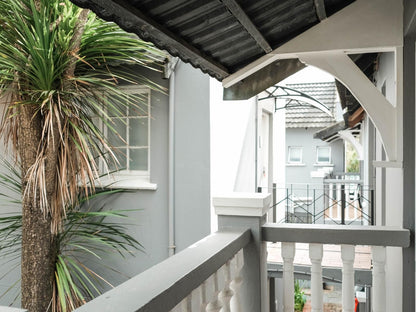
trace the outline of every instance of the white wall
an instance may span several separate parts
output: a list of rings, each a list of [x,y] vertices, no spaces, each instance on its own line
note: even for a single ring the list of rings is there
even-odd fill
[[[255,192],[255,147],[256,129],[255,131],[256,100],[254,97],[248,100],[242,101],[223,101],[223,89],[221,83],[211,77],[210,82],[210,108],[211,130],[211,192],[213,196],[219,194],[237,191],[242,192]],[[212,223],[211,230],[214,231],[217,229],[216,217],[212,209],[211,217]]]

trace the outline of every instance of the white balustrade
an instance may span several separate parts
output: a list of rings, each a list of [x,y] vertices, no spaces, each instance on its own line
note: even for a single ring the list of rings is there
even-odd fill
[[[219,271],[218,271],[211,275],[210,277],[207,281],[207,289],[211,289],[211,293],[209,297],[208,296],[209,301],[208,305],[206,307],[206,312],[218,312],[220,311],[222,307],[222,303],[219,299],[218,297],[221,290],[220,285],[221,279],[220,281],[221,275]]]
[[[192,301],[191,295],[181,301],[175,308],[170,311],[175,312],[190,312],[192,311],[191,304],[191,299]]]
[[[242,282],[241,270],[242,270],[244,263],[244,257],[243,250],[240,250],[235,256],[232,261],[231,264],[231,273],[233,277],[231,283],[230,282],[230,287],[233,292],[233,295],[230,301],[230,303],[231,311],[236,312],[240,312],[241,310],[241,302],[240,295],[241,291],[240,290]]]
[[[284,292],[283,290],[284,295],[283,300],[284,312],[290,312],[294,311],[294,267],[293,263],[296,249],[295,243],[287,243],[283,242],[281,250],[282,250],[283,266],[283,278]]]
[[[233,295],[234,294],[230,287],[231,281],[232,281],[231,274],[231,261],[234,261],[232,260],[230,261],[226,261],[228,262],[224,265],[223,270],[225,281],[224,289],[220,292],[219,297],[223,305],[223,309],[220,311],[225,312],[231,312],[230,302]]]
[[[312,264],[311,271],[311,302],[312,312],[323,312],[323,293],[322,270],[323,244],[314,244],[310,243],[309,246],[309,256]]]
[[[373,312],[382,312],[386,311],[386,275],[385,271],[386,257],[386,248],[382,246],[373,246],[372,249],[373,273],[373,294],[374,300],[372,300],[373,304]]]
[[[224,264],[218,271],[213,274],[188,296],[179,303],[171,312],[220,312],[241,312],[240,293],[240,289],[242,282],[241,271],[244,264],[244,258],[243,249],[241,249],[235,256]]]
[[[342,302],[343,312],[354,312],[355,303],[354,282],[354,270],[353,266],[355,257],[355,246],[351,245],[341,245],[341,256],[343,265],[342,270]]]
[[[207,285],[206,287],[207,281],[204,281],[200,286],[197,291],[199,292],[200,303],[200,307],[199,311],[201,312],[205,312],[206,311],[206,307],[208,303],[207,300]]]

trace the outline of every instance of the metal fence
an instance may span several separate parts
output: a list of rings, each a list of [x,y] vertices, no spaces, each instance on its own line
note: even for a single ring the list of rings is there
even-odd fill
[[[364,225],[374,225],[374,190],[366,186],[362,185],[360,180],[348,179],[325,179],[323,184],[318,185],[306,184],[290,184],[283,187],[277,187],[275,184],[271,192],[273,194],[273,203],[270,215],[270,221],[280,223],[338,224],[347,225],[357,224]],[[270,192],[267,188],[259,187],[257,192]]]

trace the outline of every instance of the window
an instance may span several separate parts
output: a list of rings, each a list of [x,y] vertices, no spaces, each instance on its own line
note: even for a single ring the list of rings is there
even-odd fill
[[[115,173],[111,175],[111,182],[115,187],[139,189],[156,189],[157,185],[149,183],[150,169],[150,90],[146,88],[135,87],[122,88],[126,93],[140,97],[140,102],[129,106],[120,108],[121,113],[116,116],[109,116],[111,126],[114,131],[110,130],[107,125],[103,125],[103,131],[107,138],[109,143],[113,148],[114,154],[120,164],[116,164],[111,158],[108,164],[108,170]],[[106,172],[103,162],[101,165],[102,172]],[[109,182],[105,180],[103,184]]]
[[[110,116],[115,132],[105,129],[109,142],[116,150],[116,155],[119,163],[118,167],[124,169],[129,172],[148,175],[149,171],[149,146],[150,140],[149,136],[150,132],[150,100],[149,91],[145,89],[125,89],[131,94],[139,94],[143,96],[143,103],[136,103],[137,106],[123,107],[123,117],[118,117]],[[115,163],[108,169],[112,171],[117,169]]]
[[[331,149],[330,147],[326,147],[318,146],[316,150],[317,152],[317,158],[316,162],[319,164],[330,164],[331,160]]]
[[[293,164],[301,164],[302,162],[302,158],[303,148],[301,147],[296,147],[290,146],[288,149],[288,163]]]

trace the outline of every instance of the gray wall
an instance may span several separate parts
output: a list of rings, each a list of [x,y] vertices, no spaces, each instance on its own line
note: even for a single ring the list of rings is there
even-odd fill
[[[177,250],[181,250],[210,233],[210,120],[209,77],[188,64],[180,63],[176,66],[175,76],[175,145],[174,149],[175,165],[175,234]]]
[[[321,129],[318,128],[311,128],[307,129],[301,128],[286,128],[286,155],[287,155],[288,147],[293,146],[303,147],[303,165],[286,165],[286,184],[297,183],[321,183],[321,179],[311,178],[311,171],[316,171],[323,166],[316,166],[316,146],[331,146],[331,161],[334,166],[333,169],[334,172],[340,172],[344,171],[344,153],[343,142],[342,140],[338,140],[329,144],[321,140],[313,138],[313,134]],[[286,157],[286,164],[287,162],[287,156]]]

